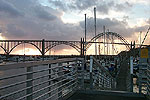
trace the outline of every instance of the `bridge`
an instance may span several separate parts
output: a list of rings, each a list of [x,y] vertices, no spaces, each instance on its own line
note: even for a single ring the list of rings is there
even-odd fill
[[[114,45],[114,44],[121,45],[125,45],[126,49],[126,50],[130,50],[131,48],[131,44],[127,42],[127,40],[117,33],[113,32],[106,32],[104,33],[100,33],[98,34],[90,40],[86,42],[86,47],[85,44],[84,38],[81,38],[81,41],[64,41],[58,40],[60,41],[52,40],[44,40],[46,39],[38,40],[0,40],[0,46],[6,55],[10,55],[10,54],[14,49],[20,45],[27,44],[29,44],[35,47],[41,54],[43,56],[50,50],[55,47],[59,45],[63,45],[61,44],[67,45],[75,49],[80,55],[84,55],[85,51],[85,48],[87,52],[88,50],[93,43],[103,44],[107,44],[103,47],[108,46],[108,44],[111,44],[112,44],[112,51],[116,51]],[[121,41],[121,43],[116,43],[114,42],[115,38]],[[100,39],[104,38],[102,37],[106,37],[106,42]],[[99,42],[96,42],[97,41]]]

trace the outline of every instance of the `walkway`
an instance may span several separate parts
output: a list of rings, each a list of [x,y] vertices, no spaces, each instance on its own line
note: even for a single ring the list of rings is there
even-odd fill
[[[127,76],[128,72],[127,74],[128,68],[128,61],[126,60],[124,60],[122,61],[120,67],[121,65],[120,71],[116,80],[117,82],[117,83],[115,91],[107,90],[94,91],[92,90],[83,90],[75,92],[69,99],[66,100],[147,100],[145,96],[142,94],[135,93],[131,92],[127,92],[127,86],[126,82]]]
[[[128,65],[129,67],[128,62],[126,59],[122,61],[120,65],[120,71],[116,80],[117,83],[116,88],[117,91],[127,91],[127,83],[126,85],[127,82],[126,81],[127,77]]]

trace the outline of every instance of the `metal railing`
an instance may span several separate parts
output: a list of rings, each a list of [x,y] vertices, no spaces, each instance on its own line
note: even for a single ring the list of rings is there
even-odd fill
[[[78,70],[82,68],[83,64],[82,63],[82,59],[70,58],[65,58],[67,59],[63,59],[48,61],[43,61],[31,62],[12,64],[0,65],[0,100],[58,100],[63,98],[67,95],[82,87],[79,81],[78,76],[79,78]]]
[[[133,57],[130,57],[128,65],[129,64],[128,66],[127,64],[127,71],[126,74],[127,72],[126,81],[126,90],[130,92],[133,92],[133,84],[134,86],[133,81]]]
[[[148,64],[147,62],[143,63],[143,62],[133,64],[133,59],[135,58],[131,57],[130,58],[130,66],[127,71],[127,80],[126,78],[127,86],[127,91],[138,93],[147,94],[147,85],[150,85],[146,82],[148,82]],[[134,78],[133,75],[133,71],[134,73]],[[130,71],[129,69],[130,67]]]
[[[139,63],[136,64],[136,65],[133,65],[133,59],[130,59],[130,72],[128,69],[127,73],[128,71],[127,82],[128,83],[127,86],[128,88],[127,89],[128,91],[135,92],[141,94],[145,94],[148,98],[148,100],[150,100],[150,65],[148,59],[142,58],[141,58]],[[133,75],[132,77],[133,73],[131,70],[132,66],[133,67],[135,66],[135,72],[134,74],[136,75],[138,75],[134,78],[133,79]],[[137,69],[137,74],[136,72]],[[134,79],[135,79],[136,80],[132,80]]]
[[[103,67],[101,65],[92,55],[90,58],[90,87],[91,89],[102,90],[112,90],[116,88],[116,82],[115,77],[114,79],[108,70],[107,70]]]
[[[148,64],[147,71],[147,94],[150,100],[150,64]]]

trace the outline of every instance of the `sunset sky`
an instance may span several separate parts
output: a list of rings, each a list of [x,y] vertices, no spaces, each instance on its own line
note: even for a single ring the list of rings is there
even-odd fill
[[[0,0],[0,39],[36,39],[59,40],[80,40],[81,37],[84,37],[84,14],[87,13],[87,39],[90,40],[94,35],[94,29],[93,8],[96,7],[97,13],[97,34],[103,31],[104,24],[109,31],[115,32],[121,35],[129,41],[127,42],[135,41],[139,44],[139,32],[142,31],[142,40],[149,26],[150,22],[150,0]],[[75,50],[71,52],[71,48],[67,46],[63,47],[57,47],[51,52],[54,53],[63,52],[67,53],[70,51],[70,54],[75,54],[74,51],[77,53]],[[150,44],[150,36],[149,34],[146,40],[146,44]],[[29,50],[33,49],[34,48],[29,48]],[[19,48],[18,51],[13,52],[19,52]],[[58,49],[61,48],[61,52],[60,49]]]

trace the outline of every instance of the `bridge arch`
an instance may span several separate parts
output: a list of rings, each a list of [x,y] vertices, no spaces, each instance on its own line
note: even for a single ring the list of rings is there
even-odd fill
[[[74,43],[66,41],[62,42],[57,42],[50,45],[45,48],[46,51],[44,52],[46,53],[51,49],[59,45],[63,45],[61,44],[67,45],[73,48],[78,52],[80,53],[80,47],[78,46]]]
[[[5,54],[6,53],[7,55],[7,50],[2,46],[0,46],[3,50]]]
[[[122,36],[117,33],[113,32],[107,32],[103,33],[100,33],[94,37],[88,42],[87,43],[86,49],[88,50],[88,48],[93,44],[89,42],[93,42],[101,37],[105,35],[110,35],[114,36],[120,40],[126,47],[129,51],[130,50],[130,46],[126,39],[122,37]]]
[[[34,46],[35,48],[39,50],[42,55],[42,52],[40,48],[35,44],[31,42],[22,42],[17,44],[13,47],[12,47],[8,53],[9,54],[18,46],[22,44],[30,44]]]

